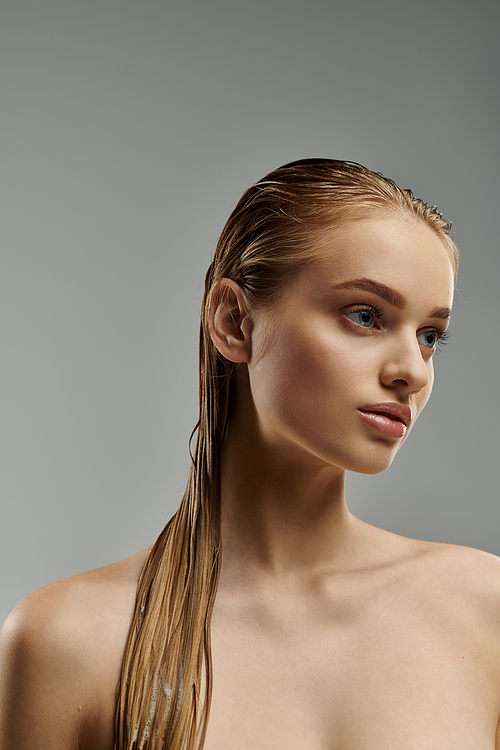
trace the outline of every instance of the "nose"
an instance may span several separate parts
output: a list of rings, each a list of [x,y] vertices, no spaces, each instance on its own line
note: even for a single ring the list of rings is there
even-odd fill
[[[420,345],[413,331],[411,335],[403,336],[392,342],[385,359],[381,372],[381,381],[384,386],[391,388],[399,388],[410,393],[418,392],[432,384],[432,361],[431,356],[427,359],[423,356]]]

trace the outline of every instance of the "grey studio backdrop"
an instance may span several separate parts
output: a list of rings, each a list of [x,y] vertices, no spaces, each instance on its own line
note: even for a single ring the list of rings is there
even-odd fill
[[[0,6],[1,292],[1,578],[0,621],[16,603],[42,584],[126,557],[153,541],[180,501],[189,465],[188,438],[197,417],[197,336],[204,275],[221,228],[243,190],[273,167],[297,158],[323,156],[352,159],[389,175],[453,219],[463,257],[450,345],[436,358],[436,386],[428,407],[390,470],[376,477],[349,475],[348,494],[351,510],[366,521],[407,536],[478,547],[500,555],[499,462],[499,245],[497,228],[499,187],[498,1],[314,0],[303,1],[155,0],[4,0]]]

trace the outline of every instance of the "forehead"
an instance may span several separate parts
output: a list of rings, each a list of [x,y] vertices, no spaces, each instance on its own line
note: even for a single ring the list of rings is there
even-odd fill
[[[354,279],[368,278],[388,286],[409,299],[424,303],[427,298],[430,306],[451,306],[454,286],[453,266],[447,249],[434,232],[422,222],[391,216],[376,216],[349,221],[339,227],[324,230],[315,247],[316,260],[296,278],[300,285],[313,286],[319,294],[326,292],[330,286]]]

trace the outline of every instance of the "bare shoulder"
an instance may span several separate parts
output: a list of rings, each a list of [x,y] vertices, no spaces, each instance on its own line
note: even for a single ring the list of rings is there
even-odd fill
[[[464,595],[475,598],[479,601],[498,607],[500,606],[500,557],[485,551],[468,547],[450,544],[423,543],[421,558],[421,564],[430,576],[434,576],[441,579],[447,586],[451,586],[451,590],[459,589]]]
[[[436,603],[436,613],[443,607],[452,616],[465,627],[470,627],[470,634],[475,634],[490,650],[491,656],[498,668],[498,674],[500,678],[500,557],[478,549],[448,544],[425,543],[418,561],[421,591],[425,591],[425,596]]]
[[[437,618],[441,612],[449,617],[458,617],[460,622],[469,622],[471,627],[481,627],[482,623],[498,645],[499,667],[500,663],[500,557],[485,551],[465,546],[416,540],[379,529],[370,532],[391,565],[398,590],[408,592],[428,611],[435,611]]]
[[[109,714],[113,715],[116,686],[119,678],[123,652],[133,613],[138,580],[149,550],[144,550],[126,560],[44,586],[21,602],[8,617],[0,633],[0,747],[22,749],[35,747],[45,750],[109,747]],[[97,729],[101,732],[102,744],[88,741]]]
[[[495,607],[500,607],[500,557],[482,550],[459,545],[424,541],[403,536],[362,523],[362,528],[368,530],[370,544],[377,552],[377,559],[394,567],[403,586],[407,586],[410,580],[415,580],[427,589],[446,589],[451,593],[458,592],[462,595]]]

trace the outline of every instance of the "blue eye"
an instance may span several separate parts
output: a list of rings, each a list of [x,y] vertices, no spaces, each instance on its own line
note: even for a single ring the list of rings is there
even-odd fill
[[[357,310],[346,313],[346,316],[352,320],[359,325],[365,327],[372,327],[375,321],[375,317],[374,313],[366,309],[362,310]]]
[[[429,330],[431,331],[426,331],[418,335],[417,339],[419,343],[426,347],[431,349],[436,347],[438,342],[438,336],[437,331],[433,330]]]

